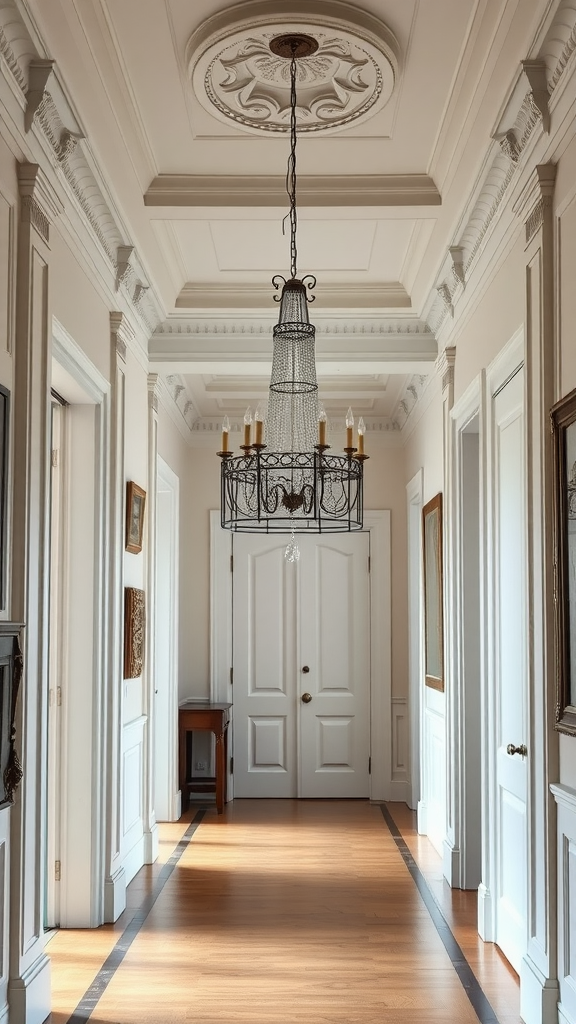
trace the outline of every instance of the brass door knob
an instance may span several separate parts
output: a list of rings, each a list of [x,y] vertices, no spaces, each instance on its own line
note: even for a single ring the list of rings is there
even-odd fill
[[[308,665],[304,665],[302,668],[302,672],[305,674],[309,673],[310,669]]]
[[[510,755],[518,754],[524,757],[527,755],[527,747],[524,743],[519,746],[515,746],[514,744],[510,743],[507,747],[507,753]]]
[[[303,703],[310,703],[312,700],[312,696],[310,693],[306,692],[302,694],[301,699]]]

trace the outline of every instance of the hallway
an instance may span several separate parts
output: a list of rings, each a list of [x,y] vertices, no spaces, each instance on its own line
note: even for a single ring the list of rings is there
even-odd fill
[[[442,878],[441,863],[428,841],[415,835],[413,814],[401,803],[380,807],[363,802],[236,801],[218,818],[214,809],[191,809],[177,824],[162,825],[158,863],[142,869],[129,887],[127,909],[115,924],[92,931],[61,931],[46,946],[52,960],[53,1010],[50,1024],[76,1024],[89,1019],[94,1024],[177,1024],[188,1021],[198,1024],[405,1024],[476,1024],[519,1024],[518,980],[493,945],[481,943],[476,930],[476,894],[449,889]]]

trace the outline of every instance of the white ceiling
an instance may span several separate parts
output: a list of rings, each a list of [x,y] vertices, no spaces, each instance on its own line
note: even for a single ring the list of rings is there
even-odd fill
[[[317,276],[317,301],[310,311],[318,329],[320,386],[328,408],[338,417],[350,402],[369,419],[391,417],[412,375],[431,367],[436,351],[424,323],[427,302],[454,234],[461,206],[475,179],[502,96],[496,92],[489,105],[491,61],[507,42],[503,14],[516,6],[503,0],[369,0],[348,5],[324,0],[257,0],[234,5],[207,0],[28,0],[29,7],[81,114],[96,159],[105,172],[115,202],[165,314],[165,323],[149,347],[159,370],[183,374],[198,416],[238,415],[265,390],[272,343],[267,331],[276,314],[270,277],[289,272],[289,243],[281,228],[288,205],[283,192],[289,141],[284,133],[254,131],[222,114],[199,89],[207,73],[197,54],[216,52],[227,30],[254,22],[253,35],[284,23],[303,29],[313,16],[345,40],[347,23],[368,39],[366,13],[382,21],[382,46],[397,69],[391,97],[363,119],[336,130],[301,135],[298,143],[299,199],[299,272]],[[238,349],[238,332],[259,338]]]

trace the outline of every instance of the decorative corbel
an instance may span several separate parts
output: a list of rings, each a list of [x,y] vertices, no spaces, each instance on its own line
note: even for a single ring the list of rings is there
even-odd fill
[[[464,251],[464,249],[459,246],[453,246],[449,248],[449,254],[452,261],[452,271],[457,282],[459,282],[465,288]]]
[[[529,83],[534,103],[541,115],[542,119],[542,126],[545,133],[549,134],[550,128],[549,95],[546,71],[546,63],[542,60],[523,60],[521,63]]]
[[[139,305],[144,295],[149,289],[149,285],[144,284],[141,282],[137,282],[134,291],[133,297],[133,301],[135,305]]]
[[[124,245],[117,248],[116,275],[115,289],[116,293],[128,277],[130,270],[130,259],[134,250],[134,246],[128,245]]]
[[[452,318],[454,317],[454,307],[453,307],[451,294],[448,286],[444,281],[436,290],[443,302],[446,309]]]
[[[517,164],[521,153],[521,147],[515,132],[513,129],[510,129],[503,134],[494,136],[499,143],[503,154],[510,159],[513,164]]]
[[[36,115],[44,98],[48,81],[52,73],[56,61],[49,59],[37,59],[31,61],[29,65],[28,76],[28,89],[26,95],[25,126],[25,131],[28,132],[31,128]]]
[[[58,161],[63,162],[72,155],[80,141],[86,137],[81,133],[77,133],[67,129],[66,129],[61,133],[58,152]]]

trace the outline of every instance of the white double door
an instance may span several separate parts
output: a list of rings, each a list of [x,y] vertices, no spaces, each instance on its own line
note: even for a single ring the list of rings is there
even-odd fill
[[[370,688],[370,625],[369,534],[299,536],[300,560],[292,564],[284,558],[287,537],[240,535],[234,536],[233,609],[234,793],[236,797],[287,798],[366,798],[369,793]]]

